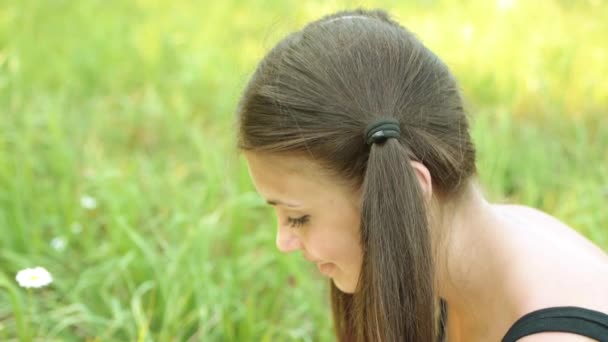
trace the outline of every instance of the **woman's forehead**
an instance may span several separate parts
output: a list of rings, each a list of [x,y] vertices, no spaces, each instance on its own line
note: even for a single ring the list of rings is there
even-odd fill
[[[313,160],[303,157],[279,155],[255,152],[245,152],[245,157],[248,162],[249,172],[253,182],[259,194],[269,201],[290,203],[302,207],[311,207],[325,202],[340,199],[358,205],[359,191],[338,181]]]
[[[281,196],[293,196],[294,193],[327,191],[332,189],[337,185],[322,170],[318,164],[306,158],[255,152],[245,152],[245,158],[247,159],[250,175],[258,191],[268,199],[274,199],[281,200]]]
[[[246,159],[250,168],[267,171],[268,172],[272,171],[273,174],[290,175],[304,177],[317,177],[322,176],[323,173],[320,165],[311,159],[296,155],[281,154],[264,152],[248,152],[250,151],[244,153]]]

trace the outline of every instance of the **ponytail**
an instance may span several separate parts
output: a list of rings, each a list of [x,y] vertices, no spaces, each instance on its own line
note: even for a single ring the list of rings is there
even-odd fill
[[[332,293],[335,315],[338,306],[342,306],[342,321],[336,323],[336,330],[341,341],[352,341],[347,334],[355,331],[354,336],[363,341],[436,341],[435,313],[434,308],[433,267],[427,216],[421,189],[409,157],[411,153],[396,139],[388,139],[382,144],[372,144],[363,182],[361,220],[361,242],[364,255],[360,278],[367,281],[359,281],[357,290],[351,296],[338,293],[332,286]],[[352,317],[352,313],[357,313],[357,317]]]

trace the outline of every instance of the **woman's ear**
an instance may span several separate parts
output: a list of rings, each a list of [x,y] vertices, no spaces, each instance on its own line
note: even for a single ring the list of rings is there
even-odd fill
[[[432,197],[432,180],[430,172],[427,167],[423,164],[419,162],[415,161],[411,161],[410,163],[415,172],[417,178],[425,200],[430,201]]]

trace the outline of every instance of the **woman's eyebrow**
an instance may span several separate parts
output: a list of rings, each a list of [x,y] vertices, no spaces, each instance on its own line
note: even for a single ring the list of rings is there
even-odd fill
[[[266,202],[270,205],[274,206],[279,205],[286,205],[284,206],[295,208],[293,207],[297,207],[300,205],[289,203],[288,203],[273,199],[268,199]]]

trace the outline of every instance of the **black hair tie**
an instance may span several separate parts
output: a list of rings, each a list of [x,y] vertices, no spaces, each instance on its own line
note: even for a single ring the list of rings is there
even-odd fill
[[[381,143],[390,138],[398,138],[400,135],[400,129],[399,122],[394,119],[384,119],[373,122],[366,127],[364,134],[365,139],[366,143],[370,146],[375,143]]]

